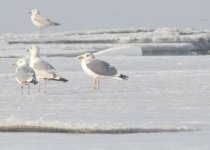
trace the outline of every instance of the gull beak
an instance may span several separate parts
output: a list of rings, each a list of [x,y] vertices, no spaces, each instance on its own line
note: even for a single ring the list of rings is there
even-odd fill
[[[12,66],[16,66],[16,63],[13,63]]]
[[[78,56],[77,58],[81,60],[84,59],[84,56],[82,55]]]
[[[32,14],[32,12],[29,12],[29,14]]]

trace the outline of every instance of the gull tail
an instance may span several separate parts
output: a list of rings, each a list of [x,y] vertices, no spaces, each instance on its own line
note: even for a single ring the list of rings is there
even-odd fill
[[[31,83],[33,83],[35,85],[40,82],[37,81],[35,80],[32,80]]]
[[[62,78],[62,77],[58,80],[64,82],[68,82],[68,80],[64,78]]]
[[[121,74],[120,74],[119,78],[126,80],[128,80],[129,77],[125,75]]]
[[[68,82],[68,80],[64,78],[59,77],[61,78],[57,79],[55,78],[47,79],[49,80],[60,81],[64,82]]]
[[[61,24],[54,22],[53,22],[50,24],[56,26],[61,25]]]
[[[49,80],[61,81],[64,82],[68,82],[68,80],[64,78],[60,77],[61,78],[56,79],[54,78]]]
[[[121,74],[119,76],[115,76],[114,78],[122,80],[128,80],[129,77],[125,75]]]

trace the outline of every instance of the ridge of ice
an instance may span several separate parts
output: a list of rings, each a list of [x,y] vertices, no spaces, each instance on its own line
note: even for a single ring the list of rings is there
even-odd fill
[[[142,52],[141,47],[133,46],[121,46],[123,47],[118,47],[106,49],[95,53],[95,55],[112,56],[124,55],[129,56],[141,56],[142,54]]]

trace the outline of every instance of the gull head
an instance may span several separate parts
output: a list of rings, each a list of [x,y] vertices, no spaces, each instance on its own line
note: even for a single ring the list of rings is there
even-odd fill
[[[90,60],[95,58],[95,56],[91,53],[85,53],[85,54],[78,56],[78,59],[82,60],[80,61],[86,60]]]
[[[37,9],[32,9],[29,13],[33,15],[40,14],[40,11]]]
[[[28,66],[29,64],[27,59],[26,58],[22,58],[20,59],[13,64],[13,65],[17,67],[24,66]]]
[[[38,46],[34,45],[30,48],[26,50],[30,52],[30,56],[35,57],[39,57],[40,48]]]

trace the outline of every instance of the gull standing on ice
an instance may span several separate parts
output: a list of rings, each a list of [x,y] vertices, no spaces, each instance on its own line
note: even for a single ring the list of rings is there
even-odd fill
[[[45,94],[46,92],[46,80],[53,80],[57,81],[68,82],[68,80],[64,78],[63,78],[59,75],[58,74],[53,66],[51,65],[47,62],[41,59],[40,54],[40,48],[37,46],[33,46],[26,51],[30,51],[30,67],[33,68],[36,74],[38,80],[44,80],[45,82]],[[39,93],[40,91],[40,84],[39,86]]]
[[[57,26],[61,24],[51,21],[51,20],[40,15],[40,11],[38,9],[34,9],[29,12],[31,15],[31,20],[34,25],[38,27],[39,27],[40,31],[41,34],[41,29],[45,27],[52,26]]]
[[[24,85],[28,86],[28,96],[30,93],[30,84],[36,84],[39,82],[36,80],[36,76],[34,71],[30,66],[29,68],[28,60],[27,62],[26,58],[21,58],[23,59],[19,59],[15,64],[12,65],[16,66],[16,81],[21,84],[22,94],[23,96],[23,87]]]
[[[102,61],[98,59],[95,59],[95,56],[91,53],[86,53],[77,57],[81,60],[81,65],[83,69],[88,75],[93,77],[94,79],[94,86],[93,88],[94,90],[99,89],[99,79],[109,77],[113,78],[120,79],[128,80],[129,77],[127,76],[122,74],[118,74],[117,69],[114,67],[110,66],[110,64],[106,62]]]

